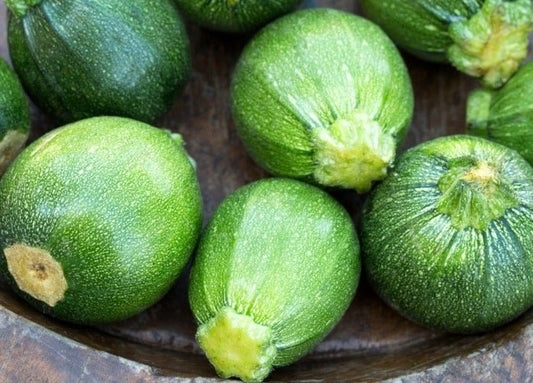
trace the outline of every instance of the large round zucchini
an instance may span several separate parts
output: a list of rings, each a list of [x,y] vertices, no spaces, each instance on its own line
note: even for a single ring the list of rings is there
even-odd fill
[[[177,95],[183,88],[190,74],[190,57],[188,41],[182,20],[173,5],[167,0],[138,0],[134,1],[112,0],[38,0],[30,1],[13,0],[5,2],[11,11],[8,23],[8,42],[13,65],[27,92],[36,104],[46,112],[64,123],[93,116],[112,115],[128,117],[152,123],[172,106]]]
[[[344,208],[325,192],[311,185],[288,179],[265,179],[246,186],[233,193],[219,206],[201,238],[196,258],[191,273],[189,292],[191,306],[198,323],[197,340],[220,376],[226,378],[234,376],[248,382],[259,382],[269,374],[273,366],[287,365],[299,359],[324,337],[339,320],[352,299],[359,281],[360,269],[359,246],[352,222]]]
[[[295,178],[326,186],[352,188],[360,192],[369,191],[373,182],[384,178],[406,133],[413,111],[413,95],[408,73],[396,48],[378,26],[355,15],[332,9],[307,9],[292,13],[271,23],[250,41],[238,62],[232,84],[233,114],[240,137],[251,155],[260,165],[275,175]]]
[[[34,307],[59,319],[84,324],[97,324],[123,319],[139,312],[156,302],[170,287],[185,265],[195,245],[201,222],[201,199],[194,168],[184,149],[181,137],[133,120],[115,117],[100,117],[80,121],[49,132],[29,146],[19,155],[0,182],[0,275],[25,299]]]
[[[406,316],[423,325],[450,332],[465,333],[486,331],[510,321],[533,305],[533,180],[533,169],[518,153],[501,145],[474,136],[448,136],[420,144],[400,157],[389,177],[376,187],[369,197],[363,215],[361,233],[364,265],[368,278],[380,296],[393,307]]]

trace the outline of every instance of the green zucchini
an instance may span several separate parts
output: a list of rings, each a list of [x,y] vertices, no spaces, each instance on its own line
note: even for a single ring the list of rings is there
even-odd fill
[[[405,50],[421,58],[433,61],[449,62],[459,70],[471,76],[478,77],[486,87],[497,88],[504,84],[513,74],[528,54],[528,35],[533,29],[533,6],[531,0],[419,0],[415,1],[395,0],[386,1],[380,0],[361,0],[361,5],[366,16],[381,26],[394,41]]]
[[[239,60],[233,78],[231,91],[233,115],[239,135],[251,156],[263,167],[274,175],[295,178],[325,186],[353,188],[360,192],[369,190],[373,182],[384,178],[406,133],[413,111],[413,94],[407,71],[401,57],[393,44],[376,25],[355,15],[332,9],[307,9],[292,13],[271,23],[250,41]]]
[[[30,128],[30,119],[28,103],[22,87],[17,77],[4,60],[0,57],[0,174],[2,174],[16,156],[22,149],[28,137]]]
[[[5,0],[10,12],[8,23],[8,44],[13,66],[31,99],[44,111],[62,122],[69,122],[94,116],[107,115],[123,116],[151,123],[172,107],[176,97],[182,90],[190,75],[190,56],[188,39],[181,17],[169,0],[154,1],[150,0],[125,1],[119,0]]]
[[[399,158],[391,175],[374,189],[366,203],[363,213],[361,235],[364,268],[370,282],[381,297],[402,314],[420,324],[447,332],[462,333],[482,332],[500,326],[518,316],[533,305],[533,180],[533,168],[513,150],[479,137],[467,136],[448,136],[423,143],[409,150]]]
[[[198,238],[201,222],[201,203],[199,187],[194,168],[184,149],[182,137],[130,119],[115,117],[99,117],[84,120],[53,130],[30,145],[17,157],[0,182],[0,274],[14,289],[36,309],[63,320],[83,324],[99,324],[123,319],[138,313],[156,302],[171,286],[187,262]]]
[[[238,33],[254,31],[276,18],[293,10],[303,0],[271,0],[267,1],[261,0],[174,0],[180,10],[189,18],[203,27],[217,31]]]
[[[269,374],[273,366],[287,365],[299,359],[324,337],[343,315],[353,297],[358,284],[360,272],[359,243],[350,218],[344,208],[325,192],[313,186],[294,180],[273,178],[261,180],[238,189],[218,207],[202,236],[192,270],[189,291],[190,304],[199,326],[196,337],[200,345],[220,376],[226,378],[233,376],[248,382],[260,382]]]
[[[509,147],[519,152],[533,166],[533,61],[521,67],[505,86],[498,90],[480,89],[474,91],[468,96],[467,113],[467,129],[468,133],[486,138]]]

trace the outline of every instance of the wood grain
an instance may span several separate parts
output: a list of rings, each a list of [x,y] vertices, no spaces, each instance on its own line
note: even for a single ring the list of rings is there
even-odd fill
[[[142,314],[123,322],[97,328],[79,327],[53,320],[33,311],[0,283],[0,382],[94,382],[98,381],[127,382],[219,382],[194,340],[195,324],[186,301],[186,272],[172,290],[157,304]],[[380,301],[363,280],[353,303],[341,322],[327,338],[309,355],[295,365],[275,371],[267,381],[326,382],[398,380],[408,382],[440,381],[444,382],[533,381],[533,311],[529,312],[509,325],[487,334],[476,336],[452,336],[423,329],[402,318]],[[233,68],[243,47],[251,36],[236,36],[213,33],[189,25],[194,71],[183,95],[178,98],[172,110],[160,119],[156,125],[181,133],[187,144],[187,150],[197,162],[204,203],[205,221],[223,199],[238,187],[268,175],[248,157],[236,134],[229,109],[229,85]],[[415,114],[405,147],[439,136],[464,132],[465,97],[477,83],[448,66],[429,64],[405,55],[414,87],[416,103]],[[32,140],[58,125],[32,105]],[[363,199],[352,192],[334,192],[356,220]],[[306,6],[327,6],[359,13],[357,3],[349,0],[306,1]],[[5,6],[0,2],[0,55],[8,59]]]

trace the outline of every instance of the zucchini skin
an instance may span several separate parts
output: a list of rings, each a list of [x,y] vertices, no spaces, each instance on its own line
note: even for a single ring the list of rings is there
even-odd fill
[[[481,138],[469,136],[449,136],[426,142],[409,150],[398,159],[393,173],[370,194],[363,212],[361,235],[364,267],[368,279],[376,291],[387,303],[405,316],[424,326],[453,333],[472,333],[486,331],[510,321],[532,306],[533,298],[533,168],[513,150]],[[467,181],[472,164],[484,164],[494,170],[492,183],[485,187],[480,183]],[[479,167],[477,175],[488,176],[487,167]],[[442,185],[451,186],[442,190]]]
[[[350,218],[344,208],[325,192],[315,187],[295,180],[272,178],[258,181],[240,188],[222,202],[202,235],[191,273],[189,289],[190,304],[195,317],[201,327],[227,307],[252,318],[255,322],[272,330],[276,355],[272,365],[279,366],[293,363],[309,351],[323,338],[340,319],[353,297],[358,284],[361,269],[358,238]]]
[[[171,135],[167,132],[133,120],[115,117],[99,117],[84,120],[53,130],[28,146],[17,158],[0,182],[0,245],[3,251],[0,255],[0,276],[10,284],[13,289],[38,310],[65,321],[84,324],[100,324],[123,319],[138,313],[153,304],[167,292],[187,262],[199,236],[201,221],[201,201],[199,188],[194,169],[185,151],[180,137]],[[52,306],[19,289],[18,284],[8,269],[6,249],[16,243],[45,250],[61,265],[68,286],[62,300]]]
[[[151,123],[172,107],[176,97],[183,89],[190,75],[190,56],[188,39],[181,17],[171,3],[165,0],[140,0],[135,2],[115,0],[44,0],[19,16],[11,13],[8,22],[8,44],[14,68],[31,98],[41,109],[61,122],[69,122],[98,115],[113,115],[127,117]]]
[[[481,7],[483,0],[436,0],[408,1],[394,0],[385,2],[377,0],[360,0],[363,11],[368,18],[380,25],[396,44],[409,53],[426,60],[438,62],[447,62],[447,48],[454,43],[448,32],[449,26],[453,21],[470,19]]]
[[[486,138],[515,150],[533,166],[533,63],[526,63],[501,89],[493,90],[481,88],[472,92],[469,96],[467,106],[467,133]]]
[[[368,191],[372,182],[383,178],[397,148],[404,139],[412,117],[413,99],[411,83],[403,61],[393,44],[377,26],[360,17],[333,9],[306,9],[282,17],[261,30],[247,45],[237,64],[231,85],[232,111],[239,136],[252,158],[273,175],[294,178],[324,186],[354,188],[361,192]],[[362,176],[358,169],[362,163],[337,165],[333,160],[320,158],[323,146],[317,139],[321,132],[334,136],[334,126],[344,126],[347,130],[332,138],[344,152],[356,151],[343,157],[366,157],[367,151],[357,151],[358,145],[371,147],[374,142],[387,141],[386,155],[380,147],[368,150],[384,163],[371,176]],[[340,180],[321,177],[322,169],[332,163],[333,171],[345,172]]]
[[[16,75],[2,58],[0,58],[0,174],[4,172],[7,167],[23,147],[29,134],[30,124],[29,106],[23,89]]]
[[[178,7],[183,13],[186,16],[203,27],[213,30],[224,32],[238,33],[251,32],[263,26],[274,19],[287,13],[295,9],[303,0],[272,0],[268,1],[254,0],[174,0]]]
[[[373,0],[360,0],[364,14],[383,28],[388,35],[404,50],[422,59],[439,62],[449,62],[459,70],[471,76],[478,77],[486,87],[498,88],[510,79],[528,53],[528,35],[533,29],[533,3],[529,0],[423,0],[411,1],[393,0],[389,1]]]

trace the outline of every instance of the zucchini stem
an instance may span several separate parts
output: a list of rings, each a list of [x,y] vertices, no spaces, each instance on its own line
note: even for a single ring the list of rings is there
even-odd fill
[[[33,7],[41,3],[42,0],[5,0],[5,3],[8,9],[14,14],[18,17],[21,17],[25,15],[29,8]]]
[[[230,307],[224,307],[217,315],[199,327],[196,336],[197,340],[210,362],[215,368],[219,376],[223,378],[237,377],[245,382],[261,382],[266,378],[272,369],[273,363],[277,353],[277,349],[273,343],[271,328],[255,323],[251,317],[240,314]]]
[[[315,147],[315,159],[316,165],[314,175],[315,179],[322,185],[350,188],[354,189],[359,193],[367,192],[372,187],[372,182],[384,179],[387,174],[388,168],[394,159],[396,151],[395,141],[391,135],[384,133],[382,127],[375,121],[371,119],[364,113],[355,112],[347,118],[341,118],[336,121],[328,128],[317,128],[313,130]]]
[[[528,35],[533,29],[533,8],[530,0],[518,0],[514,1],[498,0],[487,0],[478,12],[472,18],[452,23],[449,28],[449,33],[454,43],[448,50],[448,57],[451,63],[461,71],[475,77],[479,77],[483,85],[492,88],[497,88],[503,85],[516,71],[527,55],[528,49]]]
[[[478,89],[469,94],[467,102],[467,128],[470,133],[481,137],[488,138],[489,135],[487,126],[490,113],[491,102],[494,96],[494,91],[483,89]]]
[[[466,120],[469,130],[477,136],[487,137],[486,125],[490,115],[490,108],[495,92],[487,89],[476,89],[468,95],[468,98],[466,108]]]
[[[9,272],[12,276],[20,290],[41,301],[52,307],[62,300],[68,287],[61,264],[55,260],[49,252],[43,249],[29,246],[22,244],[15,244],[3,250],[6,260]]]
[[[518,200],[509,183],[501,174],[498,165],[466,156],[459,158],[450,161],[448,171],[440,178],[438,185],[441,195],[436,206],[437,211],[450,217],[452,226],[458,231],[469,227],[480,230],[485,230],[493,220],[499,219],[505,214],[506,210],[518,206]]]

